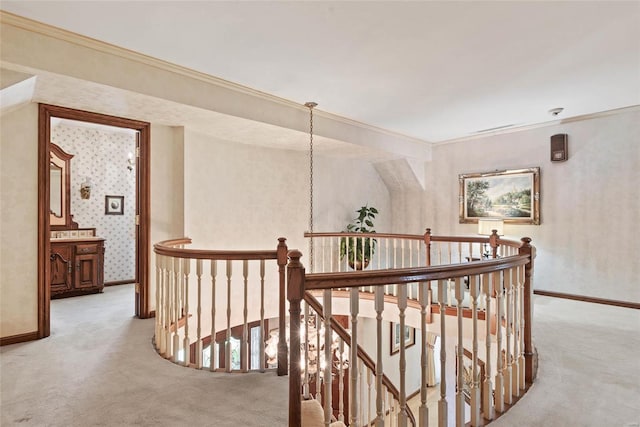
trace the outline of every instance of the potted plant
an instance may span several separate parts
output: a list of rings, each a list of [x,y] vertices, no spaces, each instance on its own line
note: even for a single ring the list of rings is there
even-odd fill
[[[351,268],[358,270],[366,268],[375,251],[376,239],[368,237],[367,238],[343,237],[340,241],[340,260],[344,259],[348,254],[348,262]],[[354,218],[353,222],[347,225],[347,232],[364,233],[375,233],[373,221],[378,211],[375,207],[370,207],[366,205],[355,211],[358,213],[358,217]]]

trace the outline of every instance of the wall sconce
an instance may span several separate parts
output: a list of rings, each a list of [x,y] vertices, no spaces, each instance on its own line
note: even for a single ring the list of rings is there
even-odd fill
[[[80,191],[82,200],[83,199],[88,199],[90,198],[91,190],[91,181],[90,177],[85,177],[84,181],[81,184]]]
[[[130,172],[134,170],[133,169],[135,165],[135,160],[132,152],[129,152],[127,161],[128,165],[127,168]]]

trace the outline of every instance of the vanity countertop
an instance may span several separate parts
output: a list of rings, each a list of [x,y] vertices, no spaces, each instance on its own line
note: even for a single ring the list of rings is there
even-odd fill
[[[81,237],[68,237],[54,238],[50,238],[51,243],[52,242],[64,242],[85,241],[104,241],[105,239],[101,237],[91,236],[83,236]]]

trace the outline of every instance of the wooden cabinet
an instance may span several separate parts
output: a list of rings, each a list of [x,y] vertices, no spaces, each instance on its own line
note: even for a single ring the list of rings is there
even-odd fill
[[[84,294],[102,292],[104,285],[104,239],[92,238],[90,239],[68,239],[52,240],[50,257],[51,279],[50,285],[51,293],[51,298],[60,298]]]

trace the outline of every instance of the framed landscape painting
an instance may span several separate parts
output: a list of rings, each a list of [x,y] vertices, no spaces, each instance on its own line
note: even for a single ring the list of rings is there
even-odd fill
[[[460,223],[477,223],[478,219],[485,218],[503,219],[505,223],[526,224],[540,224],[540,167],[533,168],[459,175],[460,194],[459,198],[460,212]]]

